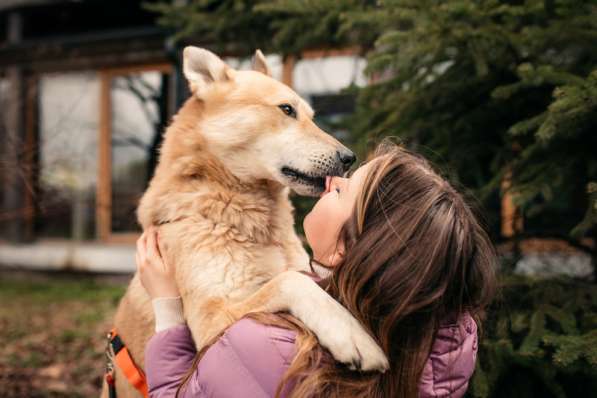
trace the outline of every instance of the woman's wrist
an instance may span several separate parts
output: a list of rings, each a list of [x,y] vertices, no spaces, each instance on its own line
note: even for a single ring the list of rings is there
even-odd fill
[[[157,297],[152,300],[152,306],[154,311],[155,321],[155,331],[158,332],[165,330],[178,325],[185,324],[182,300],[180,296],[176,297]]]

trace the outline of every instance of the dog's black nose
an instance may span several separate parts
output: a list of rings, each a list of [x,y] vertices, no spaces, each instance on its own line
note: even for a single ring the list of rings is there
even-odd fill
[[[338,156],[343,166],[344,170],[345,171],[349,169],[352,164],[356,161],[356,156],[352,151],[346,150],[348,151],[337,151]]]

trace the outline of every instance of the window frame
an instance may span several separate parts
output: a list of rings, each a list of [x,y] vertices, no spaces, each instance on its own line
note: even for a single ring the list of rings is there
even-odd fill
[[[105,68],[98,71],[100,83],[98,152],[98,179],[96,193],[96,239],[105,243],[132,243],[141,235],[137,232],[112,232],[112,148],[111,144],[112,138],[112,105],[111,86],[114,78],[133,73],[148,72],[158,72],[172,74],[176,73],[173,64],[163,63],[156,64],[147,64],[125,67]],[[172,93],[172,86],[167,89]]]

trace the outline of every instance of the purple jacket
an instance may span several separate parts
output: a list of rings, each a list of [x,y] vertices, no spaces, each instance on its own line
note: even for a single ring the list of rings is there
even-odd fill
[[[204,398],[208,397],[223,398],[249,397],[254,398],[273,397],[281,379],[294,357],[296,331],[263,325],[251,319],[242,319],[229,328],[215,344],[208,349],[180,396],[186,398]],[[420,380],[419,397],[460,397],[464,395],[475,366],[477,347],[477,327],[470,315],[463,315],[458,322],[440,328]],[[149,397],[173,397],[181,379],[191,367],[196,351],[189,329],[186,325],[179,325],[155,334],[150,340],[146,349],[145,369],[149,386]]]

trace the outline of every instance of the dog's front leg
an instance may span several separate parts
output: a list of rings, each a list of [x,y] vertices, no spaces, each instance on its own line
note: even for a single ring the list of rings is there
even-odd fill
[[[384,371],[390,366],[384,352],[356,319],[342,306],[329,295],[309,277],[298,272],[289,271],[280,274],[267,283],[255,293],[246,299],[229,307],[227,312],[233,319],[238,319],[250,312],[272,312],[287,311],[300,320],[318,337],[320,344],[328,349],[336,360],[348,364],[354,368],[367,371],[373,370]]]

